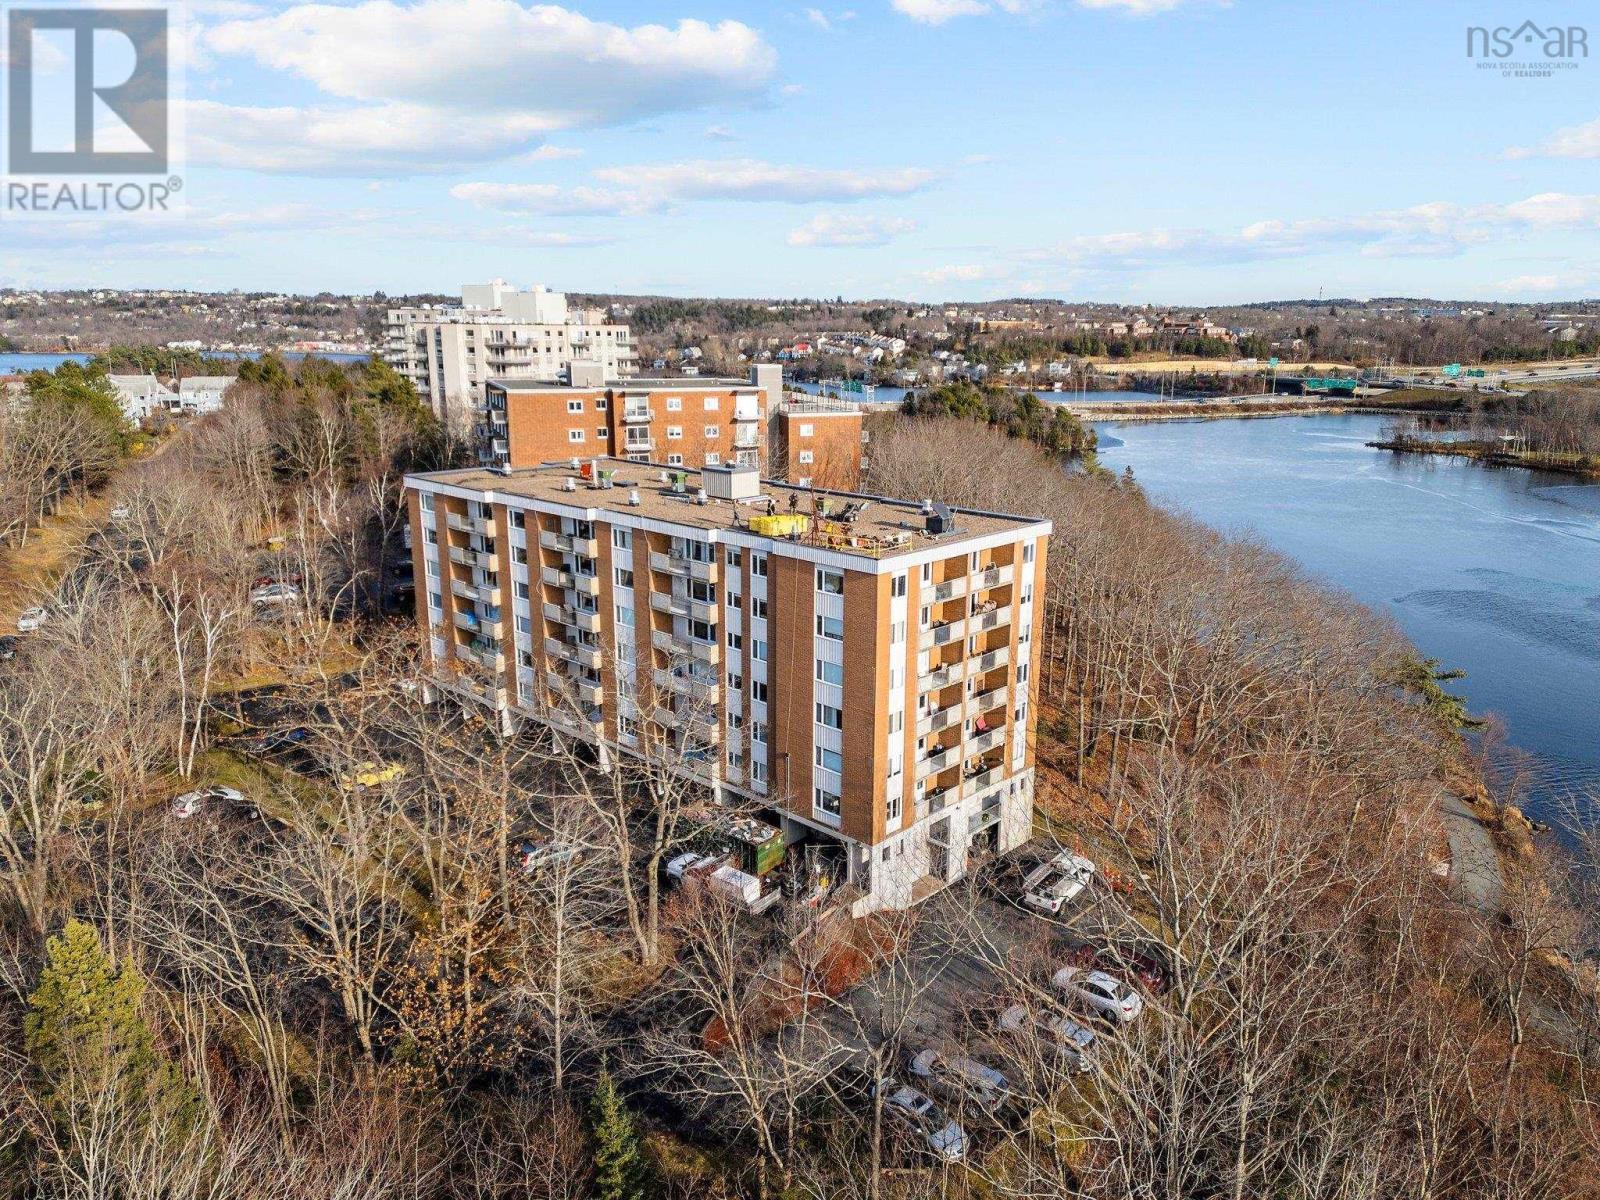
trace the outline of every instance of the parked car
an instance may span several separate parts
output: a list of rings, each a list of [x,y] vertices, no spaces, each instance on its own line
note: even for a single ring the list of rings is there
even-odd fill
[[[23,633],[36,631],[46,624],[48,619],[48,612],[44,607],[34,606],[23,610],[17,621],[17,631]]]
[[[208,802],[224,801],[241,805],[245,803],[245,796],[237,789],[219,785],[184,793],[174,798],[171,808],[173,816],[179,819],[187,819],[199,814]]]
[[[0,661],[13,659],[21,641],[14,635],[0,636]]]
[[[299,603],[302,597],[300,588],[293,583],[281,582],[274,582],[255,588],[250,594],[249,599],[253,605],[279,607]]]
[[[964,1056],[947,1057],[930,1048],[922,1050],[911,1059],[910,1072],[953,1100],[974,1106],[993,1115],[1016,1094],[1010,1080],[998,1069]]]
[[[1170,976],[1168,966],[1151,953],[1124,947],[1104,948],[1085,943],[1072,948],[1065,958],[1066,965],[1115,974],[1120,973],[1130,976],[1148,993],[1158,996],[1164,995],[1170,987]]]
[[[251,753],[266,754],[286,750],[305,743],[310,739],[310,731],[302,727],[293,727],[269,731],[250,741],[246,747]]]
[[[349,790],[374,787],[403,778],[407,770],[402,764],[388,764],[375,761],[366,761],[358,764],[352,769],[341,774],[338,778],[339,785]]]
[[[695,852],[686,852],[676,856],[668,861],[665,867],[665,872],[670,880],[680,883],[694,871],[712,869],[723,860],[716,857]]]
[[[1026,1034],[1049,1041],[1076,1071],[1089,1071],[1092,1067],[1092,1058],[1096,1037],[1094,1033],[1067,1015],[1053,1012],[1037,1013],[1021,1003],[1004,1010],[997,1023],[1004,1032],[1015,1034]]]
[[[579,844],[552,839],[537,841],[528,840],[520,843],[515,850],[523,873],[531,875],[544,868],[572,861],[582,856],[587,848]]]
[[[1129,1023],[1143,1012],[1144,1002],[1137,990],[1121,980],[1103,971],[1067,966],[1058,970],[1052,978],[1052,984],[1070,999],[1118,1023]]]
[[[928,1096],[914,1088],[887,1080],[884,1086],[884,1112],[887,1117],[919,1139],[932,1153],[948,1162],[961,1161],[966,1155],[968,1143],[967,1135],[959,1123],[947,1117]]]
[[[1096,866],[1092,861],[1069,850],[1063,851],[1029,871],[1022,881],[1022,904],[1036,910],[1056,915],[1085,889],[1095,874]]]

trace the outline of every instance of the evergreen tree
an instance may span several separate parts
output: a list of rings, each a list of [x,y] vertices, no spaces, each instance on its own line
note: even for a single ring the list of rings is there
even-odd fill
[[[130,962],[114,966],[91,925],[74,920],[47,943],[47,961],[29,1001],[24,1023],[24,1045],[38,1072],[44,1104],[58,1119],[67,1118],[76,1110],[114,1097],[122,1112],[138,1119],[190,1115],[197,1101],[180,1076],[157,1050],[153,1031],[140,1012],[145,984]]]
[[[590,1106],[591,1131],[595,1145],[595,1196],[600,1200],[641,1200],[645,1194],[638,1139],[632,1118],[608,1071],[603,1070]]]

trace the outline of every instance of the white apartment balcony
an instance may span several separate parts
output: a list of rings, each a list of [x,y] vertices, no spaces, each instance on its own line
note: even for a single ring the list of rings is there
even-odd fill
[[[541,531],[539,539],[542,547],[564,553],[571,553],[593,558],[598,557],[598,540],[594,538],[579,538],[549,531]]]
[[[950,600],[965,595],[968,589],[968,579],[963,577],[943,582],[933,586],[930,599],[934,604]]]
[[[456,652],[458,659],[493,672],[503,672],[505,668],[505,659],[503,653],[489,648],[484,643],[457,643]]]
[[[639,405],[629,404],[624,407],[622,414],[623,421],[628,424],[647,423],[651,421],[653,416],[651,408],[647,405]]]
[[[469,610],[458,610],[454,613],[453,622],[457,628],[469,631],[476,632],[486,623],[479,618],[477,614]]]
[[[918,721],[916,731],[920,737],[946,728],[962,717],[962,707],[959,702],[928,713]]]
[[[474,552],[465,547],[449,546],[448,555],[451,561],[460,565],[470,567],[475,565]]]
[[[624,453],[647,453],[654,450],[655,444],[653,437],[648,435],[641,436],[627,437],[622,448]]]
[[[972,585],[975,590],[983,590],[1006,585],[1014,581],[1015,569],[1013,565],[1007,564],[998,566],[992,566],[975,573],[972,577]]]
[[[919,650],[927,650],[934,647],[947,645],[959,639],[965,635],[967,628],[966,619],[959,619],[921,631],[919,638]]]
[[[970,739],[966,745],[966,754],[981,754],[1004,743],[1006,729],[1002,727],[988,731]]]
[[[927,807],[928,813],[937,813],[959,799],[962,792],[962,786],[958,783],[927,793],[923,797],[923,802]]]
[[[970,798],[986,788],[998,782],[1005,776],[1001,766],[996,765],[976,773],[966,778],[962,787],[962,796]]]
[[[720,702],[720,681],[714,678],[706,679],[687,674],[680,674],[667,670],[657,669],[653,671],[653,679],[657,685],[710,705],[714,705]]]
[[[977,674],[989,671],[1007,664],[1009,660],[1009,648],[1003,647],[983,654],[972,660],[972,673]]]
[[[455,595],[467,600],[480,602],[497,607],[500,603],[501,595],[498,585],[477,585],[461,578],[452,579],[451,589]]]
[[[720,663],[721,657],[721,648],[719,643],[691,639],[689,643],[691,656],[699,661],[715,665]]]
[[[921,780],[932,774],[945,770],[959,763],[962,759],[962,747],[958,743],[945,749],[925,756],[916,763],[916,779]]]
[[[665,554],[653,551],[650,555],[651,569],[705,582],[716,582],[718,578],[718,564],[714,561],[706,562],[674,554]]]
[[[653,710],[652,719],[664,728],[679,729],[686,734],[707,745],[719,744],[721,740],[721,728],[695,705],[684,712],[676,712],[665,706],[658,706]]]
[[[665,652],[671,655],[687,655],[689,650],[688,640],[679,638],[670,632],[657,630],[652,632],[651,639],[654,648]]]
[[[733,420],[737,423],[745,424],[752,423],[759,423],[761,417],[757,406],[744,404],[736,404]]]
[[[963,662],[956,662],[923,675],[919,679],[919,694],[943,688],[964,678],[967,665]]]
[[[714,604],[699,601],[662,592],[651,592],[651,605],[655,610],[676,616],[695,619],[706,622],[714,622],[716,618],[716,608]]]
[[[497,526],[494,518],[474,517],[467,517],[454,513],[447,513],[447,525],[450,529],[466,533],[475,533],[485,537],[497,537]]]
[[[975,614],[969,619],[969,631],[976,634],[1009,625],[1011,621],[1011,610],[1009,606],[1002,606],[988,611]]]
[[[603,702],[604,696],[603,686],[599,683],[591,682],[580,678],[571,681],[576,695],[580,702],[592,705],[599,705]]]
[[[599,648],[586,646],[553,638],[546,638],[544,644],[546,651],[552,655],[565,661],[593,669],[598,669],[602,660],[602,653]]]
[[[754,449],[759,448],[761,441],[759,428],[744,426],[736,426],[733,443],[734,449]]]
[[[1009,702],[1008,689],[1002,686],[985,691],[974,696],[967,702],[967,715],[974,717],[982,715],[998,707],[1007,706]]]

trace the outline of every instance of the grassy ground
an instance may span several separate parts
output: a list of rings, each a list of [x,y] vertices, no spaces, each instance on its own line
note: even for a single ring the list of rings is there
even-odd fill
[[[74,561],[86,537],[107,518],[111,502],[103,489],[100,494],[88,496],[82,503],[69,500],[39,528],[32,532],[21,549],[7,547],[0,550],[0,631],[14,632],[16,618],[23,609],[38,602],[41,595]]]

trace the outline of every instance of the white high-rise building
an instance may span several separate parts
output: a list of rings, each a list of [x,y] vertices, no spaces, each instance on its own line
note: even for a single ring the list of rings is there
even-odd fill
[[[521,292],[498,278],[490,283],[463,285],[461,306],[426,306],[388,310],[384,360],[408,377],[441,417],[464,418],[483,406],[483,383],[490,378],[523,379],[552,382],[566,379],[572,362],[598,363],[604,379],[621,378],[633,372],[636,360],[629,327],[607,322],[603,310],[569,310],[565,294],[539,286]]]

